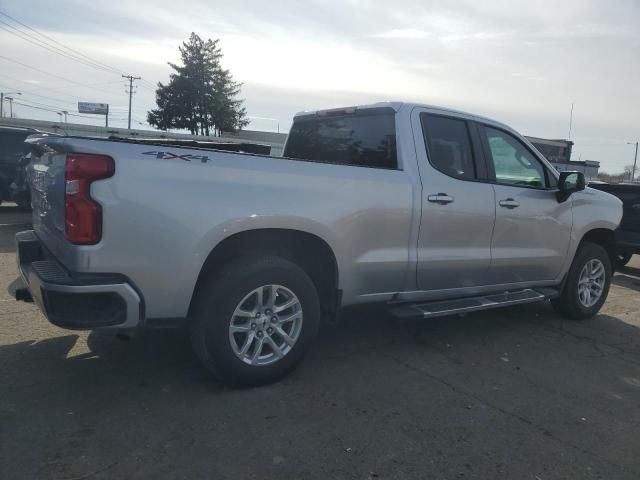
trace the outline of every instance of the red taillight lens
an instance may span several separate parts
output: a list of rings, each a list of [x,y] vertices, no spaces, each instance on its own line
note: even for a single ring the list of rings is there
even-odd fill
[[[70,154],[66,156],[65,175],[65,227],[67,240],[75,244],[94,244],[100,241],[102,234],[102,213],[100,205],[90,197],[90,184],[94,181],[114,176],[115,168],[113,159],[107,156],[88,154]]]

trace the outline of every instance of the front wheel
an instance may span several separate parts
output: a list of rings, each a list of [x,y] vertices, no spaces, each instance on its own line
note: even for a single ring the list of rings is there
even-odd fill
[[[552,300],[552,304],[557,311],[568,318],[579,320],[589,318],[597,314],[606,300],[610,286],[612,271],[610,258],[607,252],[601,245],[585,242],[580,248],[576,255],[568,273],[566,284],[560,297]]]
[[[310,345],[318,329],[320,318],[319,300],[315,286],[304,270],[289,260],[275,256],[252,256],[234,261],[209,276],[200,286],[195,299],[191,329],[191,335],[195,351],[204,365],[219,378],[229,383],[247,385],[258,385],[272,382],[284,376],[299,364]]]

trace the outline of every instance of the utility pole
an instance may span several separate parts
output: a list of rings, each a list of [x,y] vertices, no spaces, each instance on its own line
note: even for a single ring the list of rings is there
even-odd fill
[[[67,123],[67,117],[68,111],[62,111],[62,112],[64,115],[65,123]]]
[[[132,105],[133,85],[133,81],[135,80],[139,80],[142,78],[140,77],[135,77],[131,75],[122,75],[122,77],[128,79],[129,81],[129,91],[128,89],[129,97],[129,101],[128,122],[128,128],[130,131],[131,127],[131,109]]]
[[[634,162],[630,180],[633,182],[635,178],[635,174],[637,161],[638,153],[638,147],[639,143],[637,140],[634,144],[633,142],[627,142],[627,144],[633,145],[635,144],[635,151]]]

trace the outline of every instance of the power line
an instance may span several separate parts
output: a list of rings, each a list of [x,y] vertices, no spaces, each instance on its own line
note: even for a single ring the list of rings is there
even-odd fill
[[[35,106],[43,107],[51,109],[50,111],[55,112],[61,112],[66,108],[53,105],[51,105],[33,101],[31,100],[20,99],[20,102],[14,102],[17,104],[22,105],[27,107],[31,107],[35,108]],[[72,112],[67,112],[68,115],[73,116],[84,118],[93,119],[94,117],[83,115],[76,114]],[[23,102],[27,102],[27,104],[21,103]]]
[[[44,111],[52,113],[63,113],[63,111],[53,106],[47,106],[44,104],[31,105],[30,103],[36,103],[38,102],[27,101],[28,103],[24,103],[24,100],[20,101],[13,100],[14,105],[19,105],[23,107]],[[71,112],[67,111],[67,115],[73,117],[88,119],[96,121],[96,117],[78,114]],[[114,119],[120,121],[125,121],[125,119]],[[141,124],[143,122],[137,122]],[[50,109],[49,107],[54,107]]]
[[[105,93],[104,91],[97,89],[90,85],[81,83],[56,74],[51,73],[18,61],[2,55],[0,55],[0,59],[14,63],[20,65],[24,67],[59,79],[73,84],[79,86],[92,89],[97,91],[101,93]]]
[[[48,108],[41,107],[29,105],[21,102],[17,101],[14,100],[13,104],[19,105],[30,108],[41,110],[43,110],[55,113],[59,112],[59,110],[55,110]]]
[[[0,73],[0,76],[4,77],[13,81],[19,82],[23,84],[29,85],[29,89],[34,88],[38,90],[44,90],[51,91],[59,95],[66,96],[75,99],[79,97],[58,91],[62,89],[73,88],[77,87],[74,85],[67,85],[59,87],[53,88],[40,86],[29,82],[12,77],[2,73]],[[86,85],[92,87],[107,85],[112,85],[121,82],[119,81],[112,81],[108,82],[103,82],[91,84]],[[27,93],[27,90],[20,89],[24,92],[22,93]]]
[[[155,93],[156,85],[139,77],[125,74],[122,70],[97,60],[79,51],[67,46],[55,39],[39,31],[2,11],[0,11],[0,15],[14,23],[10,23],[0,18],[0,29],[34,45],[73,61],[106,73],[118,74],[129,80],[129,116],[128,123],[130,129],[131,119],[131,111],[132,97],[135,92],[133,88],[133,80],[140,80],[139,86]],[[24,67],[81,87],[88,88],[104,93],[106,93],[91,86],[35,67],[5,56],[0,55],[0,59],[11,62]],[[35,87],[37,88],[48,89],[45,87]],[[23,27],[23,29],[15,25]]]
[[[38,94],[11,86],[5,85],[1,85],[2,88],[14,90],[19,90],[22,94],[26,94],[40,98],[42,98],[56,102],[65,103],[69,103],[70,101],[69,100],[59,99],[42,95]],[[71,97],[74,98],[75,100],[75,97]]]
[[[103,70],[107,70],[115,74],[123,74],[124,72],[107,64],[94,59],[72,48],[65,45],[51,37],[29,26],[4,12],[0,11],[0,14],[43,38],[44,38],[54,43],[59,47],[55,47],[25,32],[21,31],[21,33],[35,39],[40,42],[48,45],[53,48],[62,52],[68,56],[74,57],[78,61],[85,60],[83,61],[91,63],[94,68],[98,68]],[[19,31],[16,27],[11,27]],[[6,22],[2,22],[8,25]]]
[[[48,51],[59,55],[63,57],[77,62],[89,67],[95,68],[106,73],[115,74],[115,72],[86,61],[78,57],[71,55],[56,47],[54,47],[40,40],[33,36],[26,33],[7,23],[0,19],[0,29],[3,29],[4,31],[32,44],[40,47]],[[10,27],[13,30],[9,30]]]
[[[118,74],[124,76],[128,76],[121,70],[99,61],[63,44],[51,37],[29,26],[4,12],[0,11],[0,15],[5,17],[40,36],[60,46],[59,47],[47,42],[36,36],[18,28],[0,19],[0,23],[4,24],[6,27],[1,26],[4,30],[22,39],[47,50],[90,67],[100,70],[107,73]],[[146,80],[140,78],[142,87],[147,88],[155,92],[156,85]],[[5,27],[12,28],[15,32],[9,30]]]
[[[32,100],[21,98],[20,101],[24,102],[28,102],[28,103],[47,107],[59,109],[65,109],[69,107],[65,106],[62,106],[52,105],[34,101]]]

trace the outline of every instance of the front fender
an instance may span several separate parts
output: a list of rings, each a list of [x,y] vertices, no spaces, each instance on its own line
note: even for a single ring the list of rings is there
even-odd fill
[[[591,188],[588,188],[583,191],[574,193],[568,201],[572,201],[572,207],[573,223],[570,244],[566,262],[561,275],[562,279],[569,269],[581,242],[588,233],[595,230],[607,230],[613,233],[619,225],[622,218],[622,202],[614,196]]]

